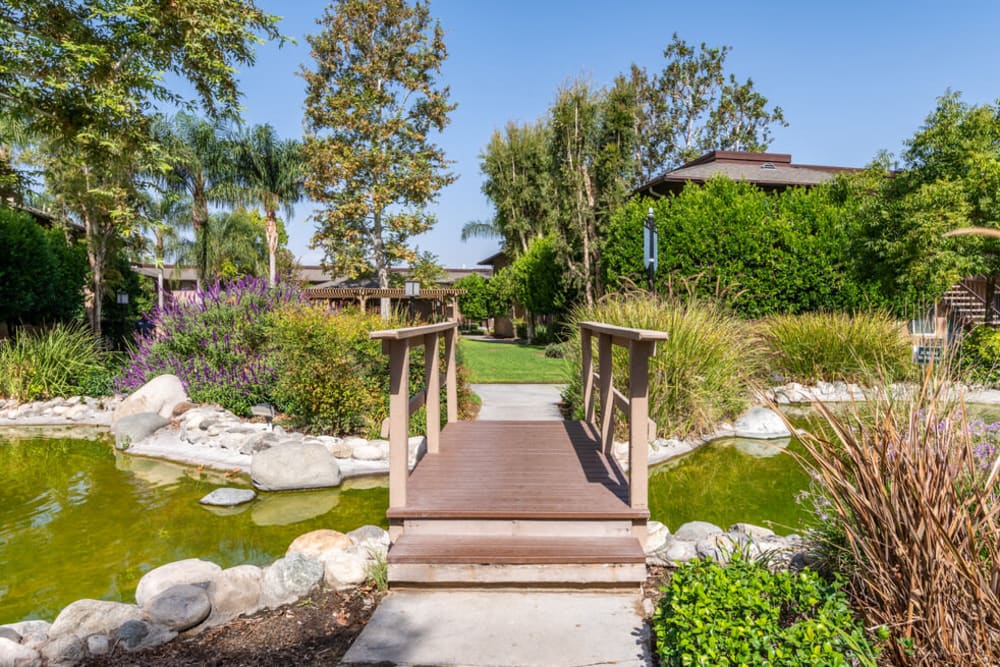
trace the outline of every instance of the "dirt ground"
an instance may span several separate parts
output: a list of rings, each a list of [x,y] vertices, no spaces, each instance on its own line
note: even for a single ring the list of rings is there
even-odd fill
[[[292,605],[242,618],[192,637],[182,637],[150,651],[129,653],[118,647],[109,655],[91,659],[83,664],[87,667],[249,667],[323,666],[337,665],[372,614],[383,594],[370,585],[340,593],[322,589]],[[642,595],[654,606],[662,595],[659,588],[669,576],[670,569],[651,567]]]
[[[336,665],[367,622],[382,595],[371,584],[341,593],[322,589],[292,605],[262,612],[250,617],[240,618],[192,637],[181,637],[152,650],[135,653],[127,653],[119,646],[108,655],[91,659],[83,664],[89,667],[235,667],[270,667]]]

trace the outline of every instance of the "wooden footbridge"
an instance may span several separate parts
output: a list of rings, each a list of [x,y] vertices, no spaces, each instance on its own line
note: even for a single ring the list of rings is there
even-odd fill
[[[633,585],[645,581],[645,559],[642,546],[649,514],[647,500],[647,444],[653,434],[648,416],[648,366],[657,341],[666,339],[666,333],[586,322],[581,324],[582,377],[586,415],[585,421],[458,421],[455,370],[457,322],[373,332],[390,358],[390,499],[388,513],[392,543],[388,556],[391,586],[554,586]],[[423,405],[427,414],[426,453],[410,473],[407,430],[410,414]],[[630,444],[627,474],[612,456],[616,409],[627,417]],[[627,394],[613,388],[612,350],[615,345],[628,349],[630,374]],[[422,346],[425,354],[425,389],[412,396],[408,395],[410,350]],[[447,423],[441,430],[441,387],[445,387]],[[445,369],[442,373],[439,346],[443,337]],[[598,372],[594,373],[594,342],[597,346]]]

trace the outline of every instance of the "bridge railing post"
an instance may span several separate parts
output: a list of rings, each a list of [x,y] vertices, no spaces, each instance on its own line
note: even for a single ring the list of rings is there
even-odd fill
[[[614,408],[624,413],[628,420],[629,436],[629,504],[634,509],[648,509],[648,443],[656,434],[656,425],[649,417],[649,376],[650,360],[655,353],[656,342],[668,338],[665,332],[620,327],[594,322],[581,322],[581,356],[584,408],[587,420],[599,434],[601,447],[609,459],[613,458]],[[612,349],[615,344],[629,350],[629,387],[627,396],[614,387]],[[593,373],[592,338],[596,334],[598,341],[598,374]],[[601,405],[599,423],[595,423],[594,390],[596,381]]]
[[[382,340],[383,353],[388,354],[390,382],[389,415],[382,425],[382,436],[389,438],[389,508],[405,508],[407,500],[407,480],[409,472],[409,423],[411,414],[422,406],[426,406],[427,425],[426,434],[428,455],[439,452],[441,411],[440,396],[442,376],[440,367],[439,340],[444,337],[444,355],[446,367],[443,377],[446,388],[447,416],[448,422],[457,421],[457,385],[455,365],[455,350],[457,343],[457,322],[450,321],[429,325],[371,332],[371,338]],[[411,397],[409,391],[410,350],[423,345],[425,349],[425,388]]]

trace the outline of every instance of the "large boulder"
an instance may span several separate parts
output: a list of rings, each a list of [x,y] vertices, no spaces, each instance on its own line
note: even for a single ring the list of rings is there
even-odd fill
[[[82,599],[69,604],[59,614],[49,629],[48,636],[50,641],[69,634],[82,639],[92,634],[110,634],[126,622],[141,619],[143,614],[138,606],[109,601]]]
[[[733,426],[736,437],[766,439],[789,437],[791,433],[780,416],[774,411],[764,406],[756,406],[751,408],[735,421]]]
[[[148,437],[161,428],[169,424],[169,420],[162,417],[154,412],[146,412],[125,416],[112,426],[112,432],[115,436],[115,447],[121,450],[128,449],[131,445]]]
[[[379,527],[371,525],[366,525],[358,528],[347,533],[347,537],[350,538],[360,553],[368,554],[373,557],[378,554],[385,556],[391,543],[389,533],[385,530]]]
[[[190,401],[179,378],[175,375],[167,374],[155,377],[130,395],[121,403],[112,415],[112,427],[123,418],[135,414],[151,412],[157,413],[165,419],[171,418],[175,407],[181,403]]]
[[[82,638],[74,635],[63,635],[44,644],[39,651],[49,667],[70,667],[78,664],[86,656],[86,644]]]
[[[293,443],[279,445],[254,454],[251,463],[251,474],[254,485],[259,489],[272,491],[334,487],[340,485],[342,476],[339,466],[334,458],[323,445],[314,443]]]
[[[693,521],[683,524],[674,534],[674,539],[685,541],[697,542],[716,535],[721,535],[724,531],[717,525],[702,521]]]
[[[368,574],[368,560],[367,555],[361,552],[356,547],[348,550],[335,550],[326,552],[320,555],[319,559],[323,566],[325,584],[329,587],[339,591],[354,587],[364,582]]]
[[[127,651],[141,651],[161,645],[171,640],[177,636],[177,632],[163,626],[140,620],[133,620],[125,623],[118,629],[114,636],[114,643],[124,646]]]
[[[198,559],[187,559],[170,563],[154,569],[144,575],[140,580],[136,589],[135,597],[138,605],[145,608],[150,601],[159,594],[174,586],[181,584],[199,585],[207,588],[209,584],[223,569],[215,563]]]
[[[145,605],[144,610],[152,622],[179,632],[195,626],[207,618],[211,610],[211,604],[205,588],[188,584],[180,584],[169,588],[157,595]]]
[[[324,565],[299,553],[293,553],[283,558],[279,559],[264,569],[261,592],[261,605],[270,608],[274,608],[297,601],[317,586],[324,576]]]

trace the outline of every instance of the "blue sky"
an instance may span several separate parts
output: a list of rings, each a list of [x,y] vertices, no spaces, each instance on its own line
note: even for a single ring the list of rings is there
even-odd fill
[[[749,1],[681,2],[665,0],[636,2],[485,0],[431,0],[431,11],[444,28],[449,55],[440,77],[458,106],[446,131],[437,138],[460,178],[442,192],[432,209],[439,220],[433,230],[415,240],[422,250],[434,252],[447,267],[472,266],[497,250],[499,243],[489,240],[459,241],[460,228],[468,220],[490,218],[490,205],[480,191],[479,154],[492,132],[510,121],[532,121],[545,114],[560,85],[581,76],[602,87],[634,62],[655,71],[663,67],[662,51],[675,31],[688,42],[732,46],[726,65],[738,78],[752,77],[758,90],[783,109],[790,127],[777,129],[770,150],[792,154],[794,162],[862,167],[881,149],[898,153],[946,89],[960,90],[968,103],[992,102],[1000,96],[1000,53],[996,36],[1000,23],[1000,2],[857,2]],[[318,31],[315,22],[327,3],[309,0],[258,0],[265,10],[283,17],[281,32],[299,40],[297,45],[259,47],[256,66],[240,72],[245,120],[251,123],[272,123],[284,138],[302,135],[304,80],[296,73],[311,62],[305,35]],[[312,205],[303,202],[288,226],[291,250],[305,263],[319,263],[320,254],[307,248],[315,226],[308,218]]]

